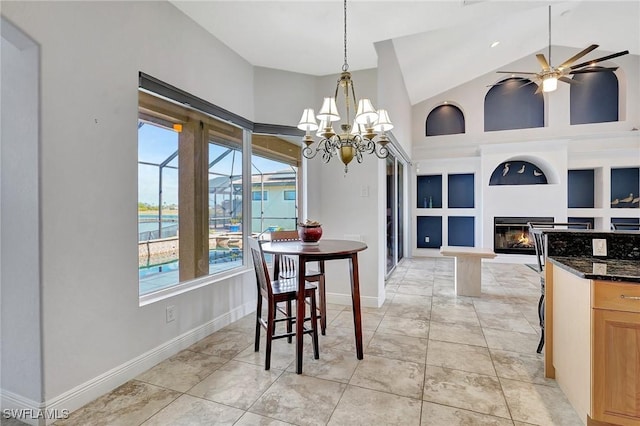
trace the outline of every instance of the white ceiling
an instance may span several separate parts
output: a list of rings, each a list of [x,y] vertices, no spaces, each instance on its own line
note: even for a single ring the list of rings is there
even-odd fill
[[[554,1],[460,0],[421,0],[405,1],[349,0],[347,7],[348,61],[350,71],[377,67],[377,58],[374,43],[392,39],[412,105],[504,66],[541,50],[546,54],[549,40],[548,5],[551,4],[551,46],[568,46],[580,50],[591,44],[600,44],[599,48],[583,58],[580,62],[624,50],[640,55],[640,0],[610,1]],[[238,0],[228,1],[211,0],[207,1],[171,1],[175,6],[253,65],[320,76],[338,74],[343,64],[343,0],[251,1]],[[566,59],[554,57],[552,48],[551,65],[557,65]],[[539,71],[534,57],[531,69],[517,71]],[[493,41],[501,41],[497,47],[489,47]]]

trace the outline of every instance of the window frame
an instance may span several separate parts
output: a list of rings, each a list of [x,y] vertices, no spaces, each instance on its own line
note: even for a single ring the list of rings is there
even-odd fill
[[[284,190],[283,193],[283,200],[286,201],[296,201],[297,197],[296,191],[294,190]],[[293,194],[293,198],[288,198],[287,195]]]
[[[242,194],[246,194],[250,184],[250,172],[246,172],[245,159],[251,157],[250,137],[251,130],[221,121],[218,117],[212,117],[203,112],[190,109],[155,94],[139,88],[139,120],[143,120],[167,129],[173,129],[176,124],[181,126],[178,160],[180,180],[190,181],[190,183],[179,185],[178,208],[194,213],[179,217],[179,225],[181,229],[179,240],[179,264],[177,281],[162,288],[140,295],[140,275],[138,274],[138,293],[140,307],[187,291],[230,278],[250,270],[245,250],[242,250],[241,263],[219,272],[211,272],[209,260],[209,189],[210,167],[208,155],[210,144],[230,145],[241,153],[242,163]],[[242,218],[251,217],[246,213],[251,211],[245,196],[242,195]],[[242,237],[245,242],[249,227],[243,223]],[[186,190],[180,189],[182,185],[190,187]]]
[[[192,110],[206,115],[219,122],[224,122],[241,129],[242,138],[242,190],[243,194],[242,215],[243,219],[242,234],[242,239],[245,243],[251,231],[252,211],[252,203],[248,196],[252,190],[252,157],[253,153],[286,162],[296,166],[301,172],[302,166],[301,146],[290,144],[273,143],[273,139],[259,137],[265,135],[276,136],[280,139],[290,137],[300,138],[303,134],[297,127],[252,122],[245,118],[215,105],[145,73],[139,72],[138,93],[145,93],[150,96],[162,99],[179,106],[188,106]],[[242,266],[215,274],[210,274],[177,284],[139,297],[139,306],[151,304],[182,293],[230,279],[253,271],[249,261],[248,244],[243,244],[243,256],[244,262]],[[302,182],[298,181],[298,196],[302,196]],[[261,140],[256,144],[256,137]],[[140,101],[138,107],[140,111]]]

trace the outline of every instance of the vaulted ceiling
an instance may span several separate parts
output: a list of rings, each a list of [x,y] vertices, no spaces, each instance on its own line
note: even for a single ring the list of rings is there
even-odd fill
[[[349,0],[347,7],[348,61],[351,71],[377,67],[376,42],[392,40],[411,102],[415,104],[485,74],[499,69],[528,56],[532,58],[530,71],[538,71],[534,53],[541,51],[548,55],[549,37],[548,7],[551,3],[551,65],[557,65],[567,58],[553,56],[553,46],[572,47],[578,51],[592,44],[600,44],[599,48],[585,56],[583,60],[601,57],[613,52],[627,50],[636,55],[640,54],[640,0],[612,1],[569,1],[445,0],[381,1]],[[339,73],[343,63],[343,4],[341,0],[251,1],[237,0],[236,1],[171,1],[175,6],[253,65],[319,76]],[[500,42],[495,48],[490,46],[494,41]]]

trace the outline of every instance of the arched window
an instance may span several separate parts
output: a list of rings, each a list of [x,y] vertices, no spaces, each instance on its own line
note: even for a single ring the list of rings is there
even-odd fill
[[[578,83],[570,85],[570,125],[581,124],[607,122],[618,121],[619,117],[619,90],[618,79],[613,71],[608,70],[597,72],[575,74],[572,79]]]
[[[428,114],[426,122],[426,136],[434,136],[454,134],[465,133],[465,120],[462,111],[456,106],[449,104],[444,104],[435,108]]]
[[[542,93],[535,94],[538,86],[528,79],[516,77],[503,80],[491,88],[485,96],[484,109],[484,130],[489,131],[544,127],[544,99]]]

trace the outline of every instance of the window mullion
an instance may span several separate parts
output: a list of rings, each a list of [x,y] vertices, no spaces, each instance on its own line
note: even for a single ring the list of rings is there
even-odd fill
[[[180,266],[179,276],[181,282],[209,274],[208,210],[208,128],[200,121],[191,121],[185,124],[179,138],[179,227],[180,245],[179,250]]]

